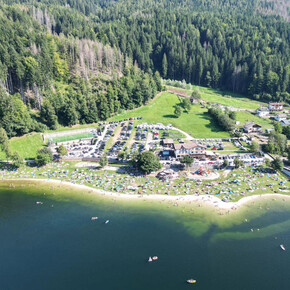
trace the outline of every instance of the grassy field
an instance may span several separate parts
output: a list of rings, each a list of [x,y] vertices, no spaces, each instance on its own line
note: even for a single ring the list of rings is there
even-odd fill
[[[272,121],[268,119],[264,119],[259,117],[258,116],[246,111],[237,111],[236,114],[236,120],[240,122],[242,124],[252,121],[263,127],[263,129],[269,128],[273,128]]]
[[[203,87],[193,86],[193,90],[189,90],[178,88],[175,89],[186,91],[190,96],[194,89],[198,89],[200,91],[202,99],[209,102],[216,103],[223,105],[230,106],[243,109],[256,109],[260,107],[262,105],[267,105],[267,104],[246,98],[240,95],[228,92],[223,92],[208,88]],[[175,88],[175,87],[166,86],[169,88]]]
[[[12,153],[16,151],[24,158],[27,159],[31,159],[35,158],[38,149],[39,149],[43,146],[43,142],[42,137],[39,133],[34,133],[36,134],[30,134],[20,137],[15,137],[11,139],[10,140],[10,145]],[[1,160],[5,160],[5,156],[3,152],[0,152],[0,158]]]
[[[229,137],[228,133],[223,131],[217,126],[216,126],[207,113],[207,109],[202,108],[198,105],[193,105],[190,112],[188,113],[183,112],[181,116],[177,119],[174,115],[174,106],[179,105],[179,100],[177,96],[173,94],[165,92],[153,100],[147,105],[137,109],[130,111],[125,112],[108,120],[111,121],[117,121],[133,117],[138,117],[140,116],[144,118],[139,121],[135,122],[135,124],[146,122],[150,124],[151,123],[162,123],[166,125],[171,124],[176,127],[188,133],[196,138],[218,138]]]
[[[85,138],[90,138],[94,136],[93,134],[86,132],[88,133],[84,133],[72,135],[56,137],[52,138],[52,141],[57,143],[58,142],[64,142],[68,141],[77,140]]]
[[[45,132],[50,133],[59,132],[75,130],[79,129],[90,128],[94,128],[98,127],[98,123],[93,123],[91,124],[81,124],[83,125],[78,124],[70,127],[61,127],[56,130],[48,130]]]
[[[279,172],[275,174],[258,172],[249,167],[230,171],[228,175],[224,175],[222,171],[217,171],[221,174],[219,178],[215,180],[205,180],[198,182],[194,179],[190,178],[191,174],[187,171],[180,172],[180,177],[170,182],[163,182],[152,176],[139,176],[129,175],[130,170],[126,174],[108,170],[99,170],[84,168],[81,169],[81,175],[77,162],[53,163],[41,168],[31,167],[25,167],[15,171],[4,171],[2,176],[6,179],[28,178],[30,177],[42,179],[56,179],[70,182],[74,179],[77,184],[83,184],[95,188],[113,192],[127,193],[158,194],[171,195],[200,194],[205,196],[209,195],[213,195],[228,201],[236,201],[245,196],[269,193],[275,193],[288,194],[290,183],[284,175]],[[136,191],[127,188],[130,186],[138,187]],[[126,167],[121,166],[124,171]],[[66,174],[62,174],[65,170]]]

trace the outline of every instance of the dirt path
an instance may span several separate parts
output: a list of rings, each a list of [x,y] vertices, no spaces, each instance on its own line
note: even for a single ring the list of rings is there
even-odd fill
[[[172,130],[174,130],[178,131],[187,137],[184,139],[188,140],[192,140],[193,138],[193,137],[184,131],[175,127],[172,127]]]

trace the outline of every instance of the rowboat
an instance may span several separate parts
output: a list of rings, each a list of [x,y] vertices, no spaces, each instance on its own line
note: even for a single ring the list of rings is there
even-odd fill
[[[152,259],[154,261],[158,260],[158,257],[157,256],[153,256]]]
[[[195,284],[196,282],[197,281],[193,279],[189,279],[188,278],[187,283],[191,284]]]
[[[284,252],[286,249],[284,245],[282,244],[281,243],[280,247]]]
[[[97,220],[99,218],[97,217],[91,217],[91,220]]]

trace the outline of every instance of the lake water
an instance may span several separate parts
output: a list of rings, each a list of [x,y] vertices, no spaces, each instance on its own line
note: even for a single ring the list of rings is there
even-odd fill
[[[224,222],[223,226],[209,221],[210,212],[186,214],[160,206],[134,204],[126,205],[126,201],[118,202],[102,197],[93,197],[88,194],[71,192],[68,188],[64,194],[59,194],[59,189],[38,186],[9,188],[3,185],[0,189],[0,290],[44,290],[48,289],[87,290],[93,289],[104,290],[145,290],[214,289],[227,290],[250,289],[257,290],[290,289],[290,211],[279,206],[254,217],[248,222],[241,222],[246,217],[240,216],[240,223],[235,216],[234,224]],[[158,255],[159,261],[147,263],[148,257]],[[198,280],[196,285],[185,284],[190,277]],[[250,215],[250,211],[256,212],[258,210],[249,208],[247,212],[240,215]],[[287,248],[284,253],[279,247],[283,243]],[[98,216],[99,220],[91,221],[91,216]],[[36,201],[42,201],[43,205],[36,205]],[[211,216],[211,220],[221,218]],[[201,231],[205,223],[207,229]],[[111,223],[104,223],[108,218]],[[254,227],[254,232],[249,231]]]

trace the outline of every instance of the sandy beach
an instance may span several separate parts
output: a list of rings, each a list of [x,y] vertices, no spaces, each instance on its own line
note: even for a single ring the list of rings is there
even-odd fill
[[[2,179],[2,181],[20,182],[21,181],[27,182],[28,181],[39,182],[53,184],[57,186],[65,185],[72,186],[77,189],[84,190],[89,192],[112,197],[127,199],[140,199],[169,201],[184,202],[201,202],[206,205],[221,209],[232,210],[236,210],[242,206],[249,203],[259,199],[270,198],[283,198],[286,202],[286,198],[290,202],[290,196],[288,195],[267,193],[260,195],[253,195],[241,198],[238,202],[224,202],[216,196],[208,195],[178,195],[174,196],[170,195],[152,194],[141,194],[117,193],[94,188],[84,185],[77,184],[70,182],[60,180],[50,179],[38,179],[28,178],[26,179]]]

